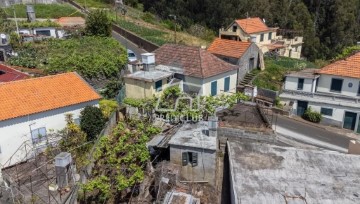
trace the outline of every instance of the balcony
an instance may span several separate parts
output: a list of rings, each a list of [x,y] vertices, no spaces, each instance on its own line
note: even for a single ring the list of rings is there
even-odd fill
[[[321,93],[317,92],[313,93],[300,91],[290,90],[283,90],[280,96],[282,98],[298,100],[305,100],[310,102],[323,103],[334,105],[346,106],[351,107],[358,108],[360,105],[360,98],[355,97],[351,97],[345,96],[326,93]]]

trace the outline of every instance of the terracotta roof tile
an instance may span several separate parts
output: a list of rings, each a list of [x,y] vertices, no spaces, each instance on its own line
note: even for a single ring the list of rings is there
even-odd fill
[[[321,74],[326,74],[340,76],[355,78],[360,78],[360,52],[357,53],[343,60],[340,60],[330,64],[324,67],[317,73]]]
[[[56,22],[60,25],[64,27],[67,26],[74,26],[78,25],[83,26],[85,25],[85,19],[81,17],[62,17],[56,20]]]
[[[252,44],[249,42],[244,42],[232,40],[222,39],[218,38],[214,40],[207,50],[213,54],[216,54],[224,56],[231,57],[239,59],[245,52],[250,46]]]
[[[0,83],[13,81],[20,80],[24,79],[29,78],[29,75],[28,75],[10,67],[2,64],[0,64]]]
[[[155,50],[156,65],[161,65],[172,66],[174,67],[183,68],[185,75],[202,78],[205,78],[217,75],[229,71],[238,69],[238,67],[234,65],[228,63],[220,59],[206,50],[198,47],[186,46],[184,45],[166,44]]]
[[[23,116],[55,109],[68,106],[99,99],[101,98],[90,85],[85,82],[77,73],[72,72],[68,73],[42,77],[22,80],[0,84],[0,121]]]
[[[258,17],[253,17],[255,18],[250,18],[235,20],[235,21],[246,33],[250,34],[255,33],[262,32],[270,30],[270,28]]]

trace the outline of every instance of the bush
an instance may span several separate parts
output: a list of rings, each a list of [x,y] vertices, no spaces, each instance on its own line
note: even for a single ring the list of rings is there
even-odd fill
[[[148,12],[145,12],[142,16],[141,18],[146,22],[153,24],[155,23],[156,19],[154,15]]]
[[[108,100],[104,99],[99,102],[100,106],[100,110],[101,110],[105,118],[109,118],[110,116],[119,106],[117,102],[113,100]]]
[[[81,111],[80,120],[80,124],[81,130],[85,132],[87,135],[87,140],[90,141],[96,139],[97,135],[101,132],[105,124],[105,122],[104,117],[102,112],[98,107],[92,106],[87,106]]]
[[[112,28],[111,21],[107,14],[108,13],[104,10],[95,10],[90,12],[86,20],[86,24],[85,31],[87,35],[94,36],[109,37],[111,36]]]
[[[310,106],[305,112],[303,116],[302,116],[304,119],[314,123],[319,123],[322,119],[322,115],[318,112],[312,110]]]

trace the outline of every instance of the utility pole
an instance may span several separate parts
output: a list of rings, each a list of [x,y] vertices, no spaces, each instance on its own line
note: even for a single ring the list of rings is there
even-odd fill
[[[174,18],[175,26],[175,33],[174,40],[176,45],[177,41],[177,16],[172,14],[171,14],[168,16]]]

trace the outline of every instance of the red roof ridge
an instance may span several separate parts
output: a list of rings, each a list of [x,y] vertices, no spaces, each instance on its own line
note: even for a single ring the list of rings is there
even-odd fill
[[[360,78],[360,52],[358,52],[344,59],[339,60],[327,65],[322,68],[316,73],[322,74],[326,74],[340,76],[354,78]]]
[[[262,32],[270,30],[270,29],[264,22],[261,18],[257,17],[251,17],[253,18],[237,19],[235,21],[242,29],[245,32],[249,34],[255,33]]]

